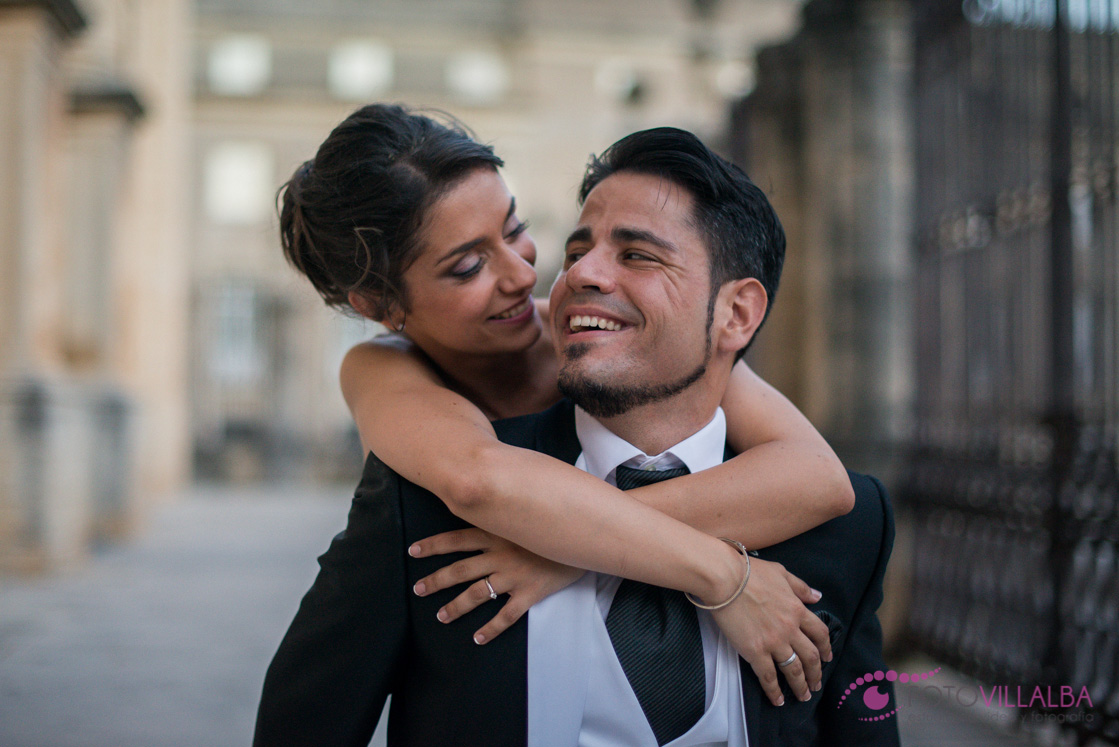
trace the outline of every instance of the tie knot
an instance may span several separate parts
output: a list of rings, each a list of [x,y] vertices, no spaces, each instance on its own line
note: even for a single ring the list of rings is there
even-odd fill
[[[689,474],[690,470],[686,466],[665,470],[653,470],[637,469],[619,465],[616,469],[616,486],[622,490],[628,490]]]

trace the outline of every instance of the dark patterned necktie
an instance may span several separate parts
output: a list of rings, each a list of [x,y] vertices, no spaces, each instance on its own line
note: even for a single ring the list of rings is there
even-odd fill
[[[622,581],[615,595],[606,619],[606,627],[622,668],[660,745],[664,745],[688,731],[704,714],[706,694],[705,662],[696,610],[681,592],[626,579]],[[618,466],[616,486],[626,490],[688,474],[687,467],[661,471],[641,470]]]

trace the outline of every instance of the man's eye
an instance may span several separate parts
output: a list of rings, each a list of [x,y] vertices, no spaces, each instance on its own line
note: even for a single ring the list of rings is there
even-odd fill
[[[565,265],[569,267],[571,265],[578,261],[583,256],[583,252],[567,252],[565,259]]]
[[[624,254],[624,259],[629,260],[637,260],[652,261],[653,258],[646,254],[642,252],[631,251]]]

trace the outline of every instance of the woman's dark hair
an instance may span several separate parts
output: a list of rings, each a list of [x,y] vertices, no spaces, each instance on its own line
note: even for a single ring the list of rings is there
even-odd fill
[[[395,306],[407,311],[408,300],[401,276],[418,254],[421,230],[427,209],[468,174],[478,168],[499,168],[503,163],[490,146],[477,143],[465,127],[446,114],[444,123],[397,105],[372,104],[355,111],[331,132],[312,160],[303,163],[279,192],[281,242],[286,259],[309,280],[328,305],[349,309],[348,293],[356,290],[370,300],[374,317],[384,320]]]

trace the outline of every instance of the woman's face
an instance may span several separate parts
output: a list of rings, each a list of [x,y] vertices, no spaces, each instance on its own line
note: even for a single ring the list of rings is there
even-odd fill
[[[536,282],[536,246],[517,216],[515,201],[497,171],[481,167],[467,175],[428,209],[424,222],[420,254],[403,275],[409,306],[404,331],[422,349],[437,360],[441,353],[489,354],[524,351],[537,341],[543,328],[530,294]]]

